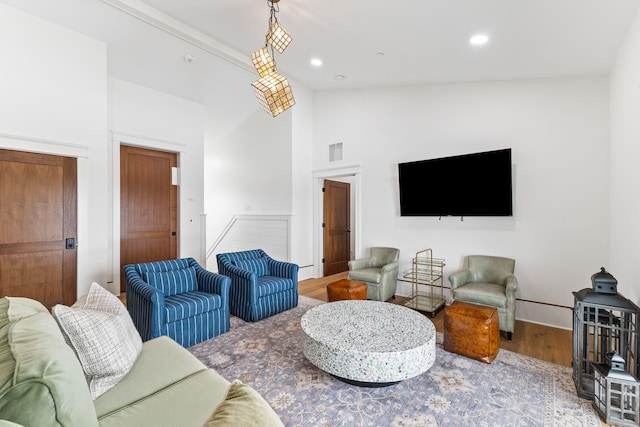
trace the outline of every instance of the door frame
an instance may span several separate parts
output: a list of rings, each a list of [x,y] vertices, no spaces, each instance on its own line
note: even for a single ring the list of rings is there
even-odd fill
[[[178,229],[177,256],[179,259],[181,251],[181,241],[182,235],[179,231],[181,227],[181,191],[180,184],[181,162],[181,154],[186,153],[188,147],[183,144],[124,133],[112,131],[111,136],[112,141],[111,148],[111,164],[112,178],[111,182],[112,206],[111,236],[113,237],[108,243],[109,246],[108,251],[112,254],[110,270],[111,270],[111,280],[110,287],[115,292],[120,292],[120,240],[121,236],[120,227],[120,212],[121,204],[120,199],[121,195],[120,186],[120,151],[121,145],[123,145],[167,152],[176,153],[177,157],[178,173],[177,179],[178,183],[177,194],[177,225]]]
[[[315,277],[323,277],[323,272],[322,259],[324,251],[324,240],[322,227],[324,202],[322,187],[323,189],[325,179],[334,180],[345,177],[353,177],[354,180],[352,184],[353,202],[355,212],[350,212],[354,222],[354,246],[353,250],[356,258],[361,258],[361,168],[359,164],[348,166],[317,170],[313,171],[313,193],[314,205],[313,224],[314,230],[313,234],[314,246],[314,273]]]

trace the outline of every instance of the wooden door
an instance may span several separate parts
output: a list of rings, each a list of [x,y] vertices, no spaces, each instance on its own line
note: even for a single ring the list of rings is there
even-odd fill
[[[28,297],[39,301],[49,308],[56,304],[72,305],[75,301],[77,289],[77,259],[76,255],[77,223],[77,160],[72,158],[5,150],[0,150],[0,297],[9,296]]]
[[[324,230],[323,234],[324,238],[324,255],[323,259],[324,263],[323,274],[325,276],[343,272],[348,270],[348,263],[350,256],[350,184],[346,183],[326,180],[324,182],[324,213],[323,224]]]
[[[177,186],[172,184],[172,167],[177,167],[177,154],[126,146],[121,146],[121,238],[120,253],[121,291],[125,291],[126,286],[123,276],[123,267],[128,264],[173,259],[177,258]]]

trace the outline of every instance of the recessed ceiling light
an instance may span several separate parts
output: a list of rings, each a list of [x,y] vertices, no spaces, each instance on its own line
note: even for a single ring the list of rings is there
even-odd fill
[[[312,66],[319,67],[322,65],[322,60],[318,58],[312,58],[310,61],[310,63]]]
[[[343,75],[336,75],[335,78],[337,80],[344,80],[345,78],[345,76]]]
[[[489,39],[487,35],[482,34],[478,34],[471,37],[469,41],[471,45],[477,45],[475,46],[483,45],[487,43]]]

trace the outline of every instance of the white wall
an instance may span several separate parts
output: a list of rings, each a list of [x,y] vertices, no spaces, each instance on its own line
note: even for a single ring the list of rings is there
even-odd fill
[[[196,103],[124,81],[111,78],[109,82],[109,110],[110,120],[109,127],[113,134],[110,146],[113,172],[111,178],[113,190],[113,238],[110,242],[113,254],[113,292],[119,290],[119,246],[120,230],[119,213],[120,209],[119,188],[120,165],[119,160],[119,148],[121,144],[130,145],[178,153],[180,183],[178,191],[179,203],[179,238],[178,257],[193,257],[202,263],[200,241],[201,214],[204,213],[204,106]]]
[[[107,77],[107,50],[105,44],[6,6],[0,6],[0,50],[11,58],[11,65],[0,69],[0,148],[39,152],[78,157],[78,296],[85,294],[93,280],[115,292],[119,293],[119,142],[179,153],[179,163],[181,167],[180,208],[180,232],[179,255],[199,258],[200,252],[200,216],[204,211],[204,164],[203,160],[204,106],[125,82]]]
[[[537,80],[322,92],[314,96],[314,169],[329,168],[326,154],[329,143],[344,142],[344,164],[359,164],[361,168],[361,251],[356,257],[366,255],[370,246],[394,246],[401,249],[401,269],[407,269],[415,252],[432,247],[435,256],[447,259],[446,275],[462,268],[467,254],[483,254],[516,258],[516,272],[520,282],[517,298],[573,307],[572,291],[590,286],[590,275],[609,263],[608,172],[608,97],[607,78],[598,78]],[[510,218],[442,218],[399,217],[397,163],[512,147],[514,170],[514,216]],[[517,309],[517,318],[564,327],[571,327],[570,309],[520,302]],[[398,293],[408,293],[409,285],[403,283]]]
[[[640,156],[640,12],[637,12],[625,41],[621,47],[610,75],[611,143],[611,160],[610,164],[611,176],[610,194],[611,214],[611,266],[610,271],[618,281],[618,292],[640,305],[640,198],[638,188],[640,184],[640,170],[639,166]]]
[[[274,118],[260,108],[257,100],[253,99],[253,111],[229,133],[222,137],[208,133],[214,126],[217,117],[209,109],[206,114],[204,155],[205,159],[205,179],[204,183],[205,209],[207,216],[207,247],[211,246],[233,217],[238,214],[261,215],[290,215],[292,211],[292,110],[287,111]],[[211,270],[216,267],[208,265]]]
[[[296,103],[292,111],[292,210],[292,240],[291,244],[292,260],[300,266],[299,279],[314,277],[313,260],[313,182],[312,173],[313,103],[313,92],[300,84],[292,84]]]
[[[85,293],[93,280],[105,285],[110,275],[107,230],[109,211],[107,156],[107,120],[106,47],[103,43],[0,4],[0,49],[5,59],[0,72],[0,148],[4,148],[78,157],[78,295]]]
[[[274,118],[262,110],[252,92],[250,97],[245,96],[249,91],[241,91],[235,100],[233,114],[226,112],[224,123],[220,122],[220,112],[211,108],[207,110],[205,121],[205,201],[207,217],[207,250],[211,247],[235,215],[282,215],[290,217],[290,261],[300,265],[299,279],[313,277],[312,223],[313,211],[312,176],[312,109],[313,91],[290,79],[296,102],[295,107]],[[216,270],[215,257],[208,259],[208,268]]]

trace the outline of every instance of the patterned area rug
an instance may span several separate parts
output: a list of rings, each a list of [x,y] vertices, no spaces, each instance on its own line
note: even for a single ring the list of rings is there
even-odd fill
[[[392,386],[379,388],[366,388],[347,384],[318,369],[307,361],[302,352],[300,318],[310,308],[323,302],[302,296],[298,307],[256,323],[248,323],[232,316],[230,332],[189,348],[195,356],[230,380],[237,379],[249,384],[261,393],[279,415],[286,426],[465,426],[601,426],[600,422],[589,401],[577,397],[569,368],[521,355],[502,349],[494,362],[489,365],[444,351],[438,343],[435,364],[425,373]]]

